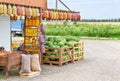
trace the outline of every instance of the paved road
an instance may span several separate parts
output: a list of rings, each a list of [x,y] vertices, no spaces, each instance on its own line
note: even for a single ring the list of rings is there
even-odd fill
[[[1,81],[120,81],[120,41],[116,41],[100,40],[85,40],[85,58],[84,60],[73,63],[71,63],[67,65],[61,66],[63,67],[53,66],[43,65],[42,67],[42,71],[40,76],[38,76],[31,78],[21,78],[17,76],[14,75],[14,73],[6,80],[0,80]]]

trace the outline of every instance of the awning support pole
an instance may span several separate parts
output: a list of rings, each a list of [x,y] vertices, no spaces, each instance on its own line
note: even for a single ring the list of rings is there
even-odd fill
[[[60,0],[58,1],[65,6],[68,10],[72,12],[70,8]]]

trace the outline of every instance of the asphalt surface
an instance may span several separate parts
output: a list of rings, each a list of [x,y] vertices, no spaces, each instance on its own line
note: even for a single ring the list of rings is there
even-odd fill
[[[66,65],[61,66],[63,67],[56,66],[42,65],[42,70],[41,75],[30,78],[20,78],[18,75],[18,73],[13,73],[13,71],[11,71],[11,74],[9,78],[7,79],[0,79],[0,81],[120,81],[120,41],[114,40],[84,40],[85,42],[85,59],[83,60],[77,61],[74,63],[70,63]]]

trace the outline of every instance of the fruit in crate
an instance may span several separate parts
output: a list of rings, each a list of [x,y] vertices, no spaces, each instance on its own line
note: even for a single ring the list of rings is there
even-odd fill
[[[36,19],[34,18],[32,18],[32,25],[35,26],[36,26]]]
[[[44,58],[44,61],[49,61],[51,59],[47,58]]]
[[[36,38],[32,38],[32,46],[37,46],[37,43]]]
[[[40,26],[40,19],[37,17],[35,20],[35,26]]]
[[[34,25],[32,23],[32,19],[30,17],[29,22],[29,26],[30,26]]]
[[[30,42],[30,38],[27,38],[26,36],[25,42],[25,46],[29,46]]]
[[[29,26],[29,19],[27,18],[26,17],[25,24],[26,27]]]

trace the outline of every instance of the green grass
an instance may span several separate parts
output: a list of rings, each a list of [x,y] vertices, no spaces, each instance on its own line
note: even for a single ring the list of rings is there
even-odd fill
[[[100,38],[98,37],[102,38],[100,37],[107,38],[116,38],[120,39],[120,25],[114,25],[108,24],[110,25],[105,25],[101,24],[103,25],[98,24],[92,25],[94,24],[90,25],[92,24],[76,24],[78,23],[70,24],[64,23],[62,24],[46,24],[46,35],[51,36],[68,36],[68,35],[72,36],[87,37],[96,37]]]

